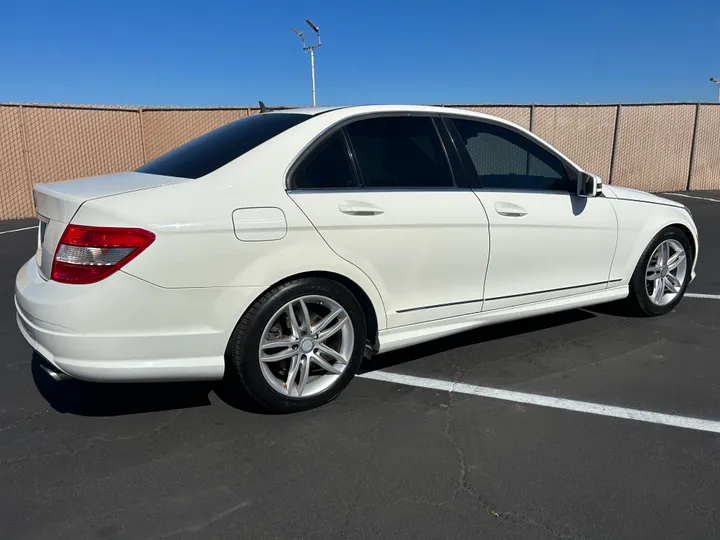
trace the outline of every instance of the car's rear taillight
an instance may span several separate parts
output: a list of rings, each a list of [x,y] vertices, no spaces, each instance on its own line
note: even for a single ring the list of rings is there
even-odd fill
[[[86,284],[98,282],[114,273],[140,254],[156,239],[152,232],[136,228],[95,227],[69,224],[65,230],[59,242],[52,265],[51,280],[71,284]]]

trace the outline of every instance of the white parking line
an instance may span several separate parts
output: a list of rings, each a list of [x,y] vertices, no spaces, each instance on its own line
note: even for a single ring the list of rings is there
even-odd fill
[[[694,298],[707,299],[720,300],[720,295],[711,294],[697,293],[685,293],[684,297]]]
[[[720,421],[716,421],[654,412],[573,400],[543,395],[533,394],[453,382],[393,373],[380,370],[357,375],[362,378],[405,385],[446,392],[451,392],[532,405],[566,410],[669,426],[715,433],[720,433]]]
[[[669,195],[688,198],[700,200],[710,201],[713,202],[720,203],[720,200],[715,199],[711,198],[697,196],[693,196],[684,194],[674,193],[664,193],[664,195]]]
[[[37,226],[30,226],[32,227],[28,227],[16,229],[5,231],[0,231],[0,235],[6,234],[23,231],[27,230],[36,229],[39,227]]]

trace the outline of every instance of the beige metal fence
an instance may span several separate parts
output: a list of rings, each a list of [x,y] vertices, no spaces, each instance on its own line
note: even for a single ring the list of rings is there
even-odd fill
[[[32,184],[40,182],[50,182],[134,169],[143,163],[197,136],[223,124],[258,112],[257,108],[145,108],[0,104],[0,219],[33,217]],[[692,189],[720,189],[720,104],[674,103],[670,104],[596,105],[455,105],[451,106],[499,116],[534,132],[551,143],[587,170],[599,174],[605,182],[650,191],[664,191]]]

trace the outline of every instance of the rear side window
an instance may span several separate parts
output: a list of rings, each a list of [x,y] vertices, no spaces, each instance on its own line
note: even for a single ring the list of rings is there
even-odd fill
[[[312,115],[285,113],[272,113],[255,115],[232,122],[194,139],[166,153],[138,168],[136,172],[195,179],[210,173],[286,130],[312,117]]]
[[[452,123],[460,136],[462,146],[466,149],[477,176],[477,180],[472,187],[528,190],[569,191],[570,184],[564,168],[560,160],[532,141],[513,131],[491,123],[453,119]]]
[[[302,162],[293,176],[294,188],[299,189],[346,189],[356,187],[345,142],[341,132],[337,132],[324,142],[306,158]]]
[[[449,164],[432,119],[427,117],[385,117],[360,120],[351,124],[346,127],[360,169],[362,184],[368,188],[419,188],[452,187],[454,183]]]

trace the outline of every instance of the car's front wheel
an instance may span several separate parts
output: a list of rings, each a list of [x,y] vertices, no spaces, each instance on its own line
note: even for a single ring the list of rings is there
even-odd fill
[[[647,247],[636,267],[630,282],[630,294],[628,300],[635,312],[647,316],[655,316],[664,314],[672,310],[680,301],[690,281],[693,257],[692,246],[686,234],[680,229],[676,227],[668,227],[659,233]]]
[[[320,278],[305,278],[287,282],[271,289],[253,304],[235,328],[228,347],[228,383],[240,385],[239,390],[244,392],[265,409],[274,412],[292,412],[317,407],[335,398],[355,375],[361,362],[367,334],[364,314],[358,301],[349,290],[337,282]]]

